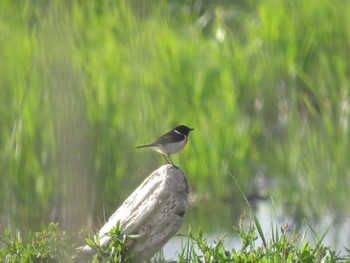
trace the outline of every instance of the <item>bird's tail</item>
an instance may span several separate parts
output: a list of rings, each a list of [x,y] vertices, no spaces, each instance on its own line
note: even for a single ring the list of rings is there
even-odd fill
[[[155,145],[149,144],[147,145],[142,145],[134,147],[137,149],[142,148],[151,147]]]

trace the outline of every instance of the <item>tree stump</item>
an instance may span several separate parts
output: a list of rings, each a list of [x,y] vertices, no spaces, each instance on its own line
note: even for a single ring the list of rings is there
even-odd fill
[[[161,249],[164,245],[178,230],[184,221],[183,217],[186,212],[188,204],[187,202],[188,190],[187,180],[185,175],[180,168],[170,164],[166,164],[155,171],[147,178],[143,182],[124,202],[110,218],[106,224],[99,230],[99,237],[100,245],[104,245],[108,244],[110,237],[107,235],[111,229],[119,223],[121,232],[127,235],[135,237],[129,250],[136,253],[135,263],[144,260],[149,260],[155,253]],[[88,245],[82,249],[85,253],[92,249]]]

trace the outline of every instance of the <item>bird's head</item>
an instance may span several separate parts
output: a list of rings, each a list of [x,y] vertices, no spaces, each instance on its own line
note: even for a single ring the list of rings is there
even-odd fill
[[[186,136],[188,136],[189,132],[193,130],[195,130],[184,125],[180,125],[176,127],[172,130],[175,131],[176,131]]]

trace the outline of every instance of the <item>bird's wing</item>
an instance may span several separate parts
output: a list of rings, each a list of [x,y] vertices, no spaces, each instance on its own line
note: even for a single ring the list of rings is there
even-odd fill
[[[179,134],[175,132],[171,131],[170,131],[157,139],[153,144],[164,144],[178,142],[183,140],[187,137],[185,135]]]

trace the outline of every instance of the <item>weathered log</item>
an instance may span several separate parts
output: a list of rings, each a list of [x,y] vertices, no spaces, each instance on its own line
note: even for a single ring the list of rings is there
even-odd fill
[[[107,235],[113,227],[119,223],[121,232],[127,235],[131,235],[135,238],[129,250],[136,253],[135,262],[150,259],[155,253],[161,249],[164,245],[178,230],[183,222],[183,218],[188,206],[187,200],[188,190],[187,179],[181,169],[173,165],[167,164],[155,171],[147,178],[143,182],[124,202],[110,218],[108,222],[99,230],[99,237],[100,245],[107,245],[111,237]],[[90,248],[86,245],[81,251],[88,252]]]

